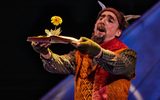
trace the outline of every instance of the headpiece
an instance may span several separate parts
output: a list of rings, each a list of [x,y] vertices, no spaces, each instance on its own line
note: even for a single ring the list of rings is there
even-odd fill
[[[135,19],[140,17],[140,15],[125,15],[121,12],[117,10],[114,8],[110,7],[106,7],[102,2],[98,1],[99,5],[101,6],[102,10],[99,12],[98,17],[105,11],[109,11],[115,14],[117,18],[119,24],[119,28],[122,30],[123,30],[128,27],[128,21],[132,19]]]

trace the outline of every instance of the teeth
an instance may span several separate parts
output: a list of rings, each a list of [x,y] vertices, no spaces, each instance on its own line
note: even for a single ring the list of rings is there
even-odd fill
[[[104,30],[105,29],[101,28],[98,30],[104,32]]]
[[[98,30],[101,32],[105,32],[106,31],[104,26],[101,24],[100,23],[97,27],[97,31]]]
[[[101,32],[105,32],[105,29],[103,28],[99,28],[97,29]]]

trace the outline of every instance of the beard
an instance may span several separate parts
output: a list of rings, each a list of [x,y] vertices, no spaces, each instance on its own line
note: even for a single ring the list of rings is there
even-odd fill
[[[99,44],[103,43],[103,42],[105,39],[105,35],[101,36],[99,36],[92,34],[91,40],[92,40],[97,43]]]
[[[95,42],[99,44],[103,43],[105,39],[106,36],[104,35],[106,34],[102,35],[98,34],[100,35],[97,34],[96,36],[95,32],[94,34],[95,30],[92,34],[92,35],[91,39]],[[100,32],[106,32],[106,29],[104,23],[98,23],[96,27],[95,25],[96,30]]]

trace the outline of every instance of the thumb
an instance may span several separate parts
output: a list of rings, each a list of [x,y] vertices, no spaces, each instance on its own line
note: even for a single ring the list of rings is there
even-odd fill
[[[72,41],[71,44],[77,48],[80,48],[86,46],[88,42],[88,40],[91,40],[89,38],[85,37],[79,37],[81,38],[77,41]]]
[[[90,40],[89,38],[85,37],[80,37],[80,42],[82,42]]]

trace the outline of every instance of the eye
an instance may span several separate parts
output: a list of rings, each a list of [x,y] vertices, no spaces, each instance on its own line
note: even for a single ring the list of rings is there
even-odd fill
[[[102,20],[103,18],[104,17],[99,17],[99,20]]]
[[[113,23],[114,22],[113,19],[109,18],[108,21],[108,22]]]
[[[104,17],[105,19],[105,15],[101,15],[99,18],[99,20],[103,20]]]

